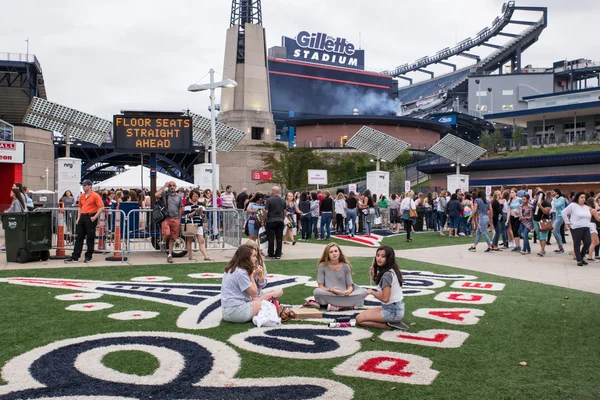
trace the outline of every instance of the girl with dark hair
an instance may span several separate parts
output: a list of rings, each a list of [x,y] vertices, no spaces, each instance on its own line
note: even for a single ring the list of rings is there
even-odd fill
[[[13,187],[11,190],[10,196],[13,200],[10,207],[6,212],[25,212],[27,211],[26,204],[23,198],[23,195],[18,187]]]
[[[189,192],[189,197],[183,209],[185,222],[196,224],[197,225],[196,238],[199,244],[199,248],[203,256],[205,261],[214,261],[214,259],[210,258],[205,247],[203,225],[202,227],[204,214],[203,215],[204,207],[199,202],[200,193],[196,188]],[[197,259],[193,257],[192,248],[192,244],[194,240],[194,236],[190,236],[186,238],[188,255],[190,261],[197,261]]]
[[[354,284],[352,278],[352,268],[350,263],[344,255],[339,245],[330,242],[325,248],[318,262],[317,271],[317,280],[318,286],[313,293],[316,301],[321,305],[327,306],[327,311],[335,311],[349,309],[354,309],[354,307],[362,307],[367,293],[365,289]]]
[[[257,192],[250,199],[246,208],[247,219],[246,222],[248,230],[250,240],[258,240],[258,232],[260,228],[260,221],[257,217],[257,213],[265,208],[264,201],[264,197],[261,192]]]
[[[311,226],[310,203],[309,196],[308,192],[302,192],[298,204],[298,208],[301,212],[300,220],[301,224],[301,230],[302,240],[307,241],[310,239],[311,233]]]
[[[481,190],[478,194],[473,206],[473,209],[471,215],[467,220],[467,224],[471,225],[471,221],[474,216],[476,223],[476,231],[474,243],[468,250],[474,252],[481,236],[484,238],[488,246],[485,252],[490,252],[497,249],[492,244],[488,235],[487,230],[490,220],[488,214],[490,210],[490,203],[487,201],[485,191]]]
[[[521,213],[522,199],[517,196],[517,192],[516,188],[512,188],[509,193],[509,210],[510,214],[509,225],[512,232],[513,237],[515,246],[512,251],[517,252],[521,251],[520,242],[520,227],[521,223],[520,218]]]
[[[258,252],[254,246],[245,244],[238,248],[231,260],[225,265],[221,289],[221,303],[223,320],[228,322],[239,323],[250,322],[254,316],[258,314],[262,303],[262,299],[258,297],[259,287],[264,288],[267,283],[265,279],[263,265],[257,265],[257,256]]]
[[[323,193],[325,197],[322,200],[320,206],[321,214],[320,231],[320,236],[317,240],[330,240],[330,235],[332,216],[334,208],[334,202],[328,190],[324,190]]]
[[[575,254],[578,266],[588,265],[584,257],[588,252],[591,245],[591,237],[589,224],[591,220],[591,213],[590,208],[586,203],[586,196],[584,192],[578,192],[574,197],[574,201],[563,210],[562,215],[566,228],[571,230]],[[582,241],[583,243],[583,247],[581,247]]]
[[[458,199],[456,192],[451,195],[450,201],[447,202],[446,209],[446,213],[448,217],[449,221],[448,225],[449,227],[449,237],[458,237],[459,235],[458,233],[461,215],[460,214],[463,208],[461,203]]]
[[[377,249],[375,259],[372,266],[369,271],[371,276],[377,284],[377,290],[369,289],[365,293],[372,295],[382,303],[382,306],[372,308],[362,312],[356,317],[356,323],[364,327],[368,327],[384,329],[394,329],[407,330],[408,326],[402,322],[405,312],[403,300],[402,286],[403,278],[395,258],[395,252],[390,246],[382,246]]]
[[[552,190],[552,207],[555,211],[554,219],[553,224],[553,235],[559,248],[553,251],[556,253],[564,253],[563,244],[567,242],[565,241],[564,228],[564,223],[562,213],[566,206],[566,202],[563,194],[560,189],[556,188]]]
[[[318,224],[319,214],[319,203],[318,196],[316,192],[311,192],[310,208],[311,224],[313,232],[312,232],[316,240],[319,238],[319,234],[318,230],[319,228]],[[310,234],[309,237],[310,240]]]
[[[375,217],[375,207],[372,196],[371,191],[367,189],[364,193],[364,197],[362,202],[360,202],[359,207],[364,215],[364,219],[365,235],[368,236],[371,234],[372,227]]]
[[[358,202],[355,193],[352,191],[350,191],[347,199],[346,200],[346,223],[345,230],[349,237],[354,237],[354,235],[357,230],[357,225],[356,227],[357,219],[357,210],[356,210]]]

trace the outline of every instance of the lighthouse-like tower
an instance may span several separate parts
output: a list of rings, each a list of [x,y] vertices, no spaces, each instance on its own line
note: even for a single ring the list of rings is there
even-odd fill
[[[226,38],[223,75],[236,81],[239,85],[234,88],[222,88],[218,121],[246,132],[246,137],[229,153],[219,154],[219,160],[222,184],[230,184],[238,190],[243,187],[259,189],[264,189],[264,185],[257,188],[251,178],[251,170],[262,169],[260,163],[260,149],[252,145],[275,141],[275,126],[271,109],[269,82],[266,48],[265,31],[262,25],[261,0],[232,0],[230,23]]]

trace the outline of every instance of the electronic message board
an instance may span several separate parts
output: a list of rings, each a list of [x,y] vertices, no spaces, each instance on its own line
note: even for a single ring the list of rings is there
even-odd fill
[[[123,115],[114,115],[113,120],[113,144],[116,152],[129,153],[187,153],[193,150],[193,133],[192,118],[185,116],[163,116],[154,114],[144,115],[137,114],[133,116]]]

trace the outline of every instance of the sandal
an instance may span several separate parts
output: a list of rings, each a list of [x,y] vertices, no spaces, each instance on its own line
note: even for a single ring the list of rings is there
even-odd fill
[[[209,257],[206,257],[205,256],[204,261],[216,261],[214,259]]]
[[[189,261],[193,261],[194,262],[199,260],[196,258],[188,258]]]

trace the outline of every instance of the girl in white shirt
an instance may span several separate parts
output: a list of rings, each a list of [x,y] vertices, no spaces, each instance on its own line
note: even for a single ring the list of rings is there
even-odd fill
[[[402,322],[405,312],[402,289],[402,275],[396,262],[394,250],[388,246],[382,246],[377,250],[374,262],[370,270],[370,275],[378,285],[376,290],[368,289],[367,294],[372,295],[382,303],[382,306],[372,308],[362,312],[356,317],[356,321],[360,326],[384,329],[394,329],[407,330],[408,326]]]
[[[591,214],[590,207],[586,205],[586,196],[584,192],[580,192],[576,194],[573,202],[562,211],[562,215],[566,228],[571,230],[575,254],[578,266],[582,266],[588,264],[584,257],[588,252],[591,245],[590,223],[591,219]],[[583,241],[583,247],[580,246]]]

